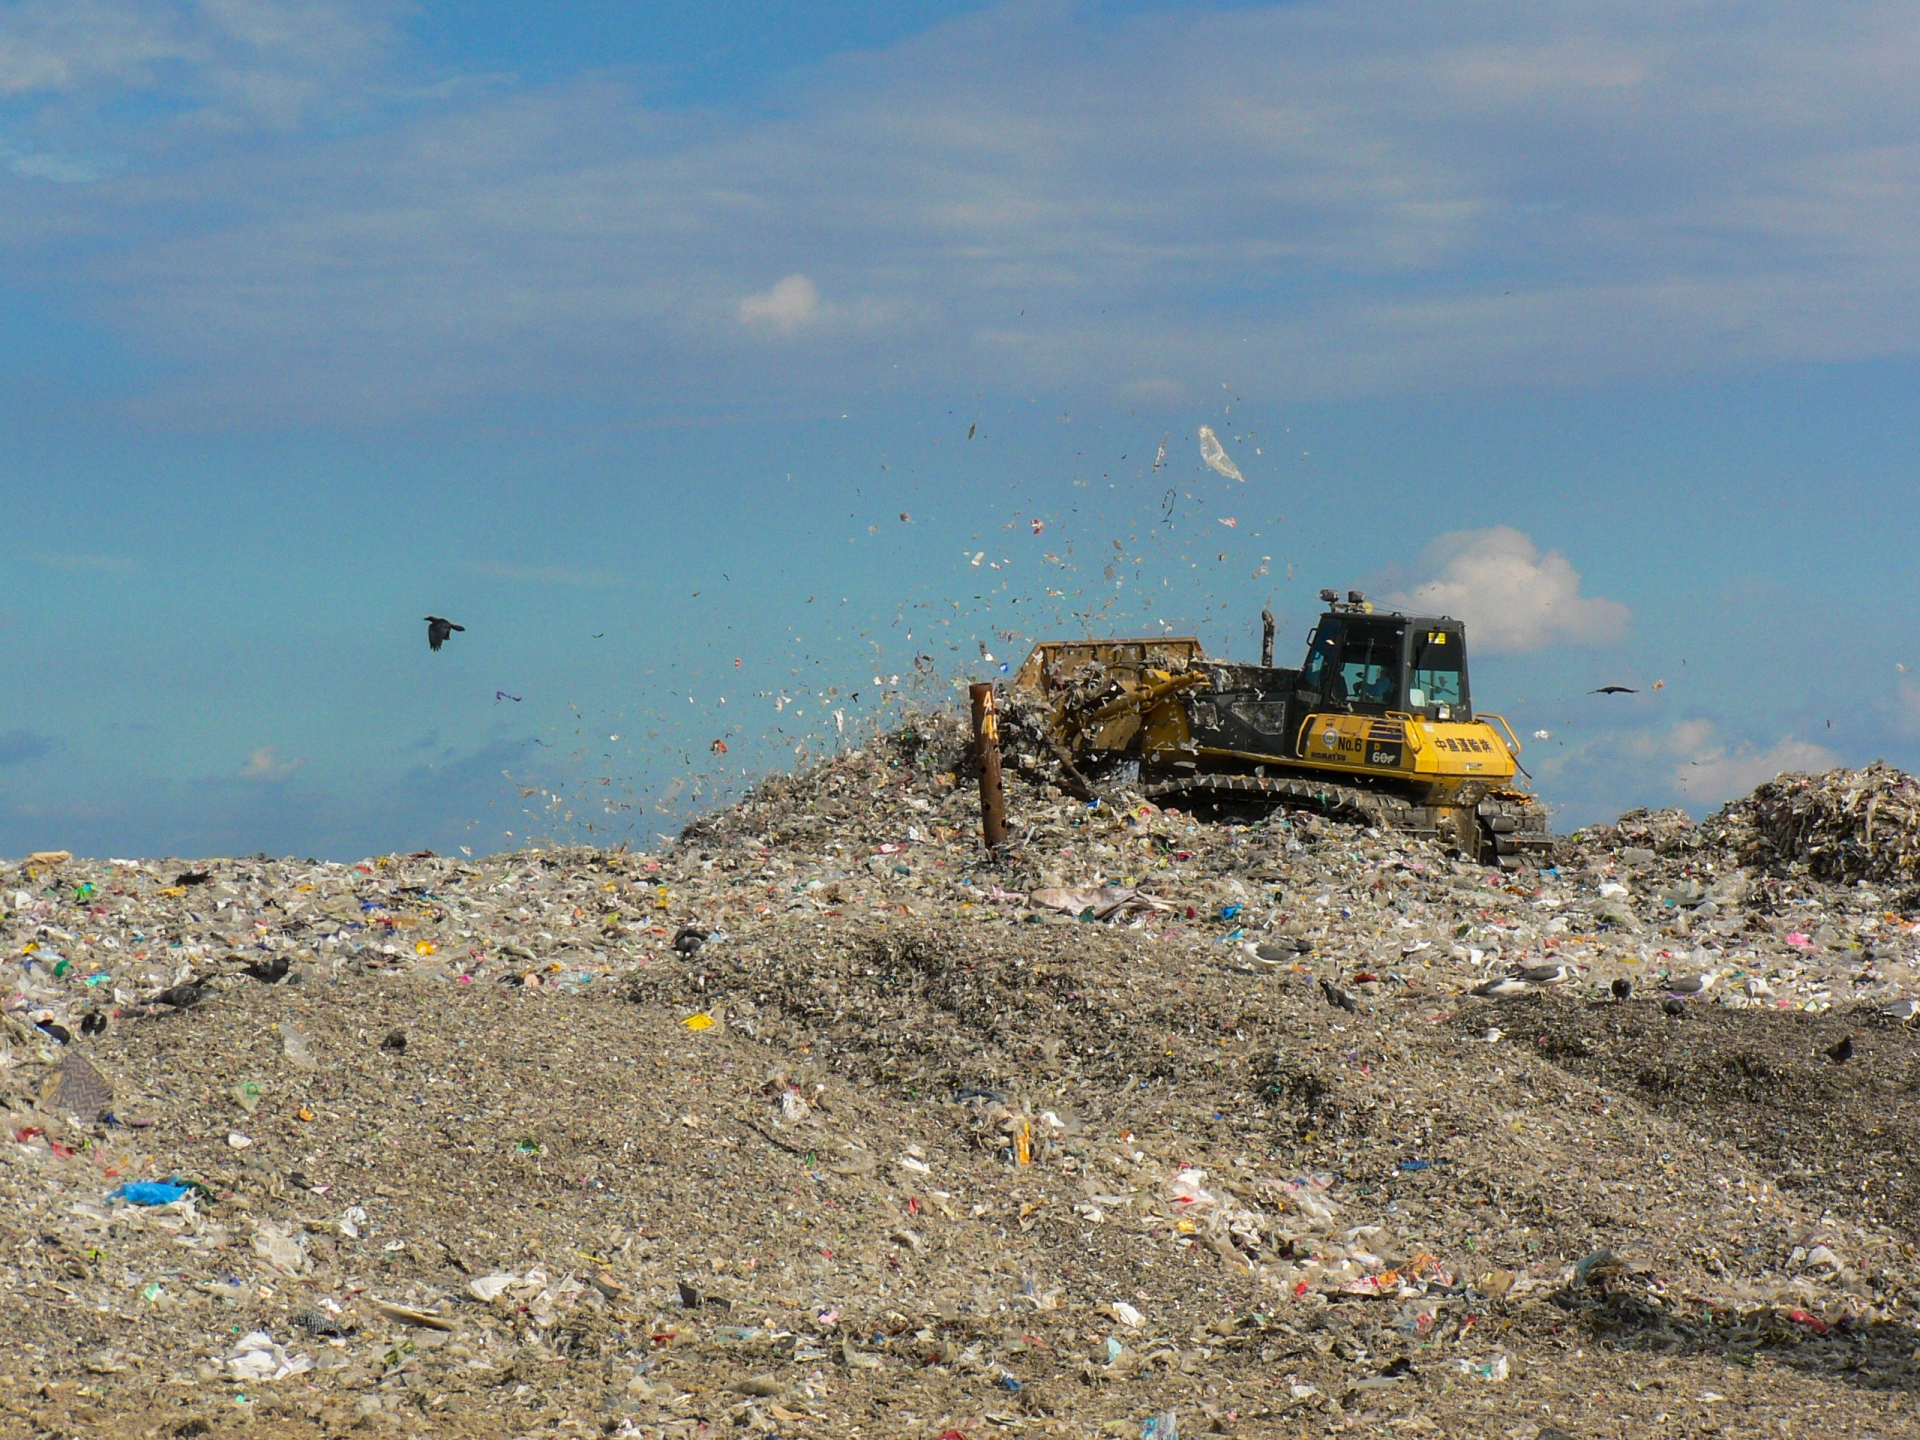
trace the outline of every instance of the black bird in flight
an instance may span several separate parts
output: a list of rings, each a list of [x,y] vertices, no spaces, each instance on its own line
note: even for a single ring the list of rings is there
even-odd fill
[[[1637,689],[1616,685],[1608,685],[1589,691],[1589,694],[1613,695],[1618,694],[1638,694]]]
[[[464,627],[441,617],[429,616],[425,617],[428,628],[428,642],[431,650],[438,651],[454,631],[464,633]]]
[[[269,984],[277,983],[287,976],[291,964],[285,956],[274,956],[267,959],[247,963],[242,966],[243,973],[256,980]]]

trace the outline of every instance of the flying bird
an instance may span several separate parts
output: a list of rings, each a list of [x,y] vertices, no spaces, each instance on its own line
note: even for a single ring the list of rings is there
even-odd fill
[[[1610,989],[1613,997],[1616,1001],[1627,1001],[1631,996],[1633,988],[1631,979],[1623,978],[1615,978],[1611,983]]]
[[[1853,1037],[1849,1034],[1842,1037],[1840,1041],[1825,1050],[1827,1057],[1837,1064],[1844,1065],[1853,1057],[1854,1053]]]
[[[428,628],[428,642],[431,650],[438,651],[454,632],[464,633],[464,627],[441,617],[429,616],[425,618]]]
[[[1616,685],[1607,685],[1587,692],[1591,694],[1609,695],[1620,694],[1638,694],[1638,690],[1634,688]]]
[[[290,968],[290,963],[285,956],[274,956],[267,959],[250,962],[242,966],[243,972],[250,977],[267,984],[274,984],[285,978]]]

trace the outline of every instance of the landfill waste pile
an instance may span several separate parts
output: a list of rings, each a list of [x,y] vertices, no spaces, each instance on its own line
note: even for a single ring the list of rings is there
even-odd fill
[[[1564,839],[1549,870],[1489,871],[1417,840],[1294,813],[1205,823],[1114,787],[1089,804],[1007,770],[1010,847],[988,863],[961,723],[929,714],[702,819],[658,854],[577,849],[320,864],[268,859],[80,861],[57,851],[5,862],[0,1171],[0,1434],[902,1437],[1388,1434],[1504,1437],[1915,1434],[1918,918],[1901,883],[1911,781],[1886,771],[1780,779],[1704,824],[1642,811]]]
[[[1910,776],[1882,762],[1859,770],[1835,770],[1822,775],[1784,774],[1758,787],[1751,797],[1725,807],[1707,826],[1717,846],[1736,852],[1742,864],[1769,867],[1798,865],[1807,873],[1834,884],[1865,881],[1911,887],[1920,881],[1920,789]]]

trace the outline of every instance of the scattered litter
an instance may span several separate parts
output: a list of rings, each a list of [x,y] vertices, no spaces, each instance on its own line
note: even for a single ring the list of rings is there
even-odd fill
[[[1564,838],[1547,868],[1485,869],[1426,839],[1311,812],[1194,814],[1153,803],[1126,771],[1089,774],[1090,801],[1010,719],[1004,745],[1010,845],[991,865],[979,850],[976,774],[958,721],[929,714],[753,792],[650,852],[556,848],[485,857],[374,856],[357,865],[253,859],[23,862],[0,868],[0,1094],[8,1107],[0,1190],[17,1229],[9,1333],[54,1388],[110,1375],[118,1407],[171,1434],[189,1417],[298,1396],[320,1416],[377,1430],[404,1396],[447,1396],[505,1434],[575,1413],[626,1436],[865,1431],[880,1399],[902,1434],[1009,1433],[1068,1403],[1088,1433],[1175,1435],[1177,1395],[1193,1432],[1244,1434],[1386,1424],[1386,1401],[1440,1429],[1479,1432],[1502,1380],[1554,1404],[1604,1387],[1641,1428],[1710,1394],[1679,1364],[1642,1395],[1648,1351],[1816,1340],[1835,1362],[1799,1373],[1837,1430],[1862,1430],[1878,1392],[1834,1377],[1920,1300],[1904,1219],[1920,1195],[1892,1156],[1920,1148],[1912,1120],[1883,1096],[1920,1052],[1920,883],[1905,878],[1907,780],[1891,771],[1780,779],[1707,821],[1643,810]]]
[[[227,1362],[228,1373],[235,1379],[246,1381],[279,1381],[311,1370],[314,1362],[306,1355],[292,1356],[264,1331],[254,1331],[240,1338]]]
[[[1244,481],[1244,476],[1227,454],[1216,434],[1210,426],[1203,425],[1198,428],[1198,436],[1202,461],[1210,468],[1224,477],[1238,481]]]
[[[185,1183],[170,1181],[146,1181],[125,1183],[109,1192],[109,1198],[121,1200],[133,1205],[145,1207],[169,1205],[192,1193],[192,1187]]]

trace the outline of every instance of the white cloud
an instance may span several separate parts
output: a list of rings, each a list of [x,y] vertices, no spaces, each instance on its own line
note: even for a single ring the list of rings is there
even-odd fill
[[[1841,757],[1823,746],[1787,735],[1768,741],[1727,735],[1717,721],[1698,716],[1634,729],[1596,730],[1568,743],[1564,750],[1529,754],[1528,760],[1545,793],[1557,801],[1572,800],[1584,823],[1609,818],[1632,806],[1680,803],[1698,818],[1784,772],[1821,772],[1842,763]]]
[[[1408,591],[1380,597],[1387,607],[1420,613],[1448,615],[1466,621],[1473,648],[1490,654],[1532,651],[1555,645],[1614,645],[1623,638],[1631,611],[1619,602],[1580,594],[1581,576],[1558,551],[1543,553],[1528,535],[1512,527],[1498,526],[1487,529],[1452,532],[1437,539],[1426,554],[1426,567],[1439,573]]]
[[[266,746],[258,749],[250,755],[239,771],[239,779],[257,783],[274,783],[289,778],[305,761],[301,759],[283,760],[278,756],[274,747]]]
[[[1675,726],[1664,746],[1676,759],[1672,769],[1673,784],[1690,799],[1712,806],[1749,793],[1758,785],[1786,771],[1819,772],[1839,765],[1839,757],[1821,745],[1785,737],[1762,749],[1750,742],[1724,742],[1710,721],[1691,721]]]
[[[737,312],[743,324],[768,326],[789,334],[818,320],[824,311],[816,284],[802,275],[792,274],[778,281],[767,291],[746,296],[738,303]]]
[[[1920,684],[1911,679],[1897,681],[1894,708],[1894,730],[1904,738],[1920,738]]]
[[[1088,22],[1075,6],[995,6],[795,86],[777,118],[664,115],[605,75],[494,96],[395,75],[390,5],[321,0],[31,0],[0,13],[0,93],[54,96],[18,154],[105,157],[124,140],[140,163],[90,186],[17,185],[0,210],[0,245],[36,288],[68,291],[104,327],[178,366],[168,410],[358,420],[536,393],[738,397],[886,380],[911,340],[917,384],[1064,382],[1111,394],[1147,375],[1168,394],[1214,392],[1229,354],[1237,385],[1305,399],[1495,383],[1552,384],[1725,371],[1772,361],[1913,355],[1920,340],[1920,99],[1906,62],[1920,44],[1920,11],[1883,0],[1834,7],[1562,6],[1499,1],[1207,7]],[[744,332],[821,336],[822,361],[799,377]],[[62,130],[72,96],[98,100],[83,135]],[[1115,77],[1205,74],[1204,86],[1132,83]],[[92,166],[45,160],[40,173],[78,178]]]

